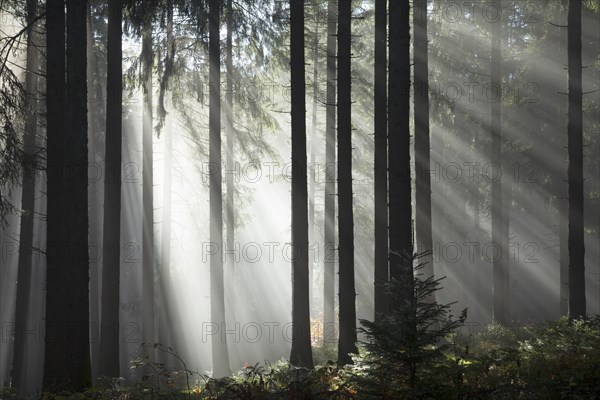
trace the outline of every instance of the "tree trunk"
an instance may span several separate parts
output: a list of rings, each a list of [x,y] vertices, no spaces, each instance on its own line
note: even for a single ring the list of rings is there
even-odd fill
[[[177,335],[175,334],[174,315],[177,311],[172,309],[174,299],[170,290],[171,284],[171,276],[170,272],[171,262],[171,244],[172,186],[171,182],[172,176],[172,161],[174,128],[172,130],[172,120],[167,119],[167,133],[165,137],[163,184],[162,226],[160,271],[161,311],[162,313],[160,322],[161,328],[159,335],[161,343],[178,351],[182,351],[178,347]],[[166,353],[162,353],[161,360],[169,365],[173,360],[169,358]]]
[[[356,325],[354,261],[353,206],[352,175],[352,132],[351,109],[351,13],[352,7],[351,0],[339,0],[338,29],[338,153],[339,160],[338,177],[339,231],[339,324],[338,365],[352,364],[351,353],[357,353],[356,340]]]
[[[222,182],[221,159],[221,132],[220,65],[220,5],[218,0],[210,0],[209,5],[209,53],[210,75],[209,81],[210,93],[209,104],[210,112],[209,121],[210,139],[209,152],[210,174],[210,242],[218,247],[222,247],[223,237]],[[216,327],[219,334],[212,337],[212,347],[213,377],[221,377],[230,375],[229,357],[225,332],[226,328],[225,320],[224,275],[221,250],[210,255],[211,307],[211,318]]]
[[[570,0],[568,15],[568,71],[569,75],[568,116],[568,214],[569,221],[568,232],[569,276],[569,319],[585,318],[586,314],[585,279],[585,257],[583,211],[584,204],[583,187],[583,144],[582,121],[582,33],[581,22],[582,6],[581,1]]]
[[[89,337],[89,257],[88,253],[87,144],[86,19],[87,1],[67,2],[66,85],[69,89],[65,97],[64,80],[64,3],[51,0],[47,2],[47,38],[48,70],[47,74],[48,180],[48,269],[46,285],[47,300],[46,311],[46,343],[44,377],[44,390],[48,392],[80,391],[91,385]],[[56,171],[64,173],[63,177],[55,175]]]
[[[21,207],[23,212],[21,219],[19,241],[19,253],[15,319],[15,328],[12,373],[12,386],[17,389],[23,397],[27,396],[27,387],[28,347],[26,343],[27,324],[30,316],[31,281],[33,264],[33,240],[35,201],[35,170],[26,162],[23,172],[23,177]],[[27,19],[28,25],[26,79],[25,86],[27,98],[27,111],[24,135],[24,151],[28,157],[35,157],[36,140],[38,116],[37,98],[39,65],[37,44],[39,45],[35,31],[38,25],[34,23],[37,12],[37,0],[27,0]]]
[[[421,255],[420,262],[424,263],[423,278],[425,279],[434,275],[432,251],[431,191],[430,158],[429,92],[429,82],[428,73],[429,69],[428,54],[428,21],[427,0],[415,0],[413,16],[414,36],[414,109],[416,177],[416,238],[419,254]],[[431,296],[431,300],[435,300],[435,292]]]
[[[390,24],[389,43],[390,50],[389,59],[389,80],[388,127],[389,191],[389,246],[390,278],[395,279],[402,283],[406,289],[404,301],[412,302],[413,296],[413,251],[411,185],[410,164],[410,132],[409,128],[410,96],[410,25],[409,13],[410,9],[408,1],[391,1],[389,5],[389,20],[395,22]]]
[[[328,4],[327,39],[327,82],[326,95],[327,99],[326,112],[326,143],[324,221],[324,320],[323,337],[325,343],[335,341],[335,261],[337,253],[335,249],[335,198],[336,142],[335,134],[336,124],[336,69],[337,61],[336,56],[337,12],[337,1],[329,0]]]
[[[316,176],[316,154],[317,150],[316,137],[317,133],[318,93],[318,58],[319,36],[319,17],[318,6],[315,2],[315,27],[313,47],[313,86],[312,119],[312,125],[310,141],[311,147],[310,173],[309,208],[309,287],[309,296],[311,307],[311,315],[313,315],[313,294],[314,272],[314,255],[312,246],[315,241],[315,208]]]
[[[90,348],[91,356],[92,378],[94,382],[99,373],[99,356],[100,340],[97,336],[100,328],[100,269],[101,256],[97,250],[96,256],[90,258],[90,322],[92,341]],[[96,89],[96,96],[88,95],[88,156],[90,165],[98,171],[98,156],[97,158],[100,120],[105,114],[99,110],[99,96]],[[98,251],[101,244],[101,233],[104,225],[100,219],[101,212],[98,205],[99,187],[99,179],[91,179],[88,192],[89,204],[89,215],[90,235],[89,240],[91,244],[95,244]],[[97,73],[97,60],[95,56],[94,42],[92,24],[92,5],[88,2],[86,14],[87,46],[86,44],[88,85],[98,88]]]
[[[293,365],[309,368],[313,366],[311,343],[309,291],[308,238],[307,148],[306,140],[305,77],[304,0],[297,0],[290,3],[291,27],[291,90],[292,166],[292,193],[291,197],[292,215],[292,245],[293,249],[292,262],[292,318],[293,328],[290,361]]]
[[[388,246],[388,176],[387,143],[388,139],[387,130],[387,4],[388,0],[375,0],[375,59],[374,130],[375,149],[374,164],[375,195],[374,239],[375,243],[374,260],[374,276],[375,280],[374,301],[375,318],[379,318],[389,310],[389,303],[385,295],[385,283],[389,281]]]
[[[143,208],[143,220],[142,224],[143,238],[142,248],[143,254],[142,288],[143,332],[143,343],[151,345],[155,344],[155,309],[154,300],[155,296],[154,283],[155,278],[154,241],[153,164],[153,87],[152,80],[153,50],[152,24],[149,16],[143,31],[142,45],[143,91],[144,95],[143,108],[143,192],[142,196]],[[145,354],[152,357],[155,353],[154,349],[146,349]]]
[[[119,336],[120,244],[121,182],[122,126],[121,122],[122,108],[122,36],[121,25],[123,8],[121,0],[111,0],[108,5],[107,66],[107,105],[105,147],[105,169],[103,233],[103,250],[100,351],[99,375],[119,378]]]
[[[227,26],[226,49],[226,67],[227,71],[226,84],[226,122],[226,167],[227,171],[226,180],[226,244],[228,250],[235,249],[235,200],[234,151],[235,131],[233,125],[233,85],[234,81],[233,70],[233,45],[232,41],[233,29],[233,15],[232,0],[227,0],[227,11],[226,22]],[[235,257],[227,257],[227,272],[226,277],[228,293],[226,293],[229,307],[227,311],[229,319],[233,322],[235,327],[236,319],[236,290],[235,267]]]
[[[491,177],[492,186],[491,215],[492,242],[495,252],[493,259],[493,319],[503,325],[508,322],[504,303],[505,297],[505,281],[506,267],[508,260],[508,250],[504,242],[504,222],[502,184],[503,179],[502,160],[502,145],[501,118],[502,96],[501,85],[502,81],[501,74],[501,21],[491,22],[492,37],[491,56],[491,82],[495,99],[491,99],[491,120],[490,124],[491,140],[491,163],[495,167]],[[496,7],[500,10],[500,2],[495,2]]]
[[[159,341],[162,345],[173,348],[173,338],[170,331],[173,326],[173,321],[172,314],[176,311],[171,309],[170,280],[171,212],[171,197],[172,141],[172,137],[174,133],[172,126],[172,118],[168,118],[166,123],[168,128],[164,140],[163,192],[161,246],[159,269],[159,283],[160,301],[158,306],[160,310],[159,321],[159,331],[158,333]],[[175,49],[173,13],[174,8],[173,4],[173,0],[167,0],[167,35],[166,64],[171,64],[171,69],[174,61],[175,53]],[[165,352],[161,351],[159,355],[160,362],[167,365],[173,361],[169,355]],[[172,95],[168,90],[169,82],[167,81],[165,86],[167,90],[167,104],[172,107],[171,101]],[[167,80],[172,79],[168,75]]]
[[[568,187],[566,175],[566,156],[563,162],[557,166],[557,170],[552,178],[558,216],[559,272],[559,316],[568,316],[569,292],[568,276],[569,272],[568,243],[568,206],[567,195]],[[567,100],[563,93],[566,74],[564,67],[567,63],[565,44],[567,31],[562,27],[556,27],[556,36],[548,39],[557,44],[556,50],[552,59],[561,69],[560,79],[556,79],[552,88],[553,92],[549,102],[555,106],[556,113],[550,116],[548,123],[557,142],[556,146],[561,152],[567,148],[566,122],[565,117]],[[563,10],[567,9],[567,0],[559,0],[559,7],[553,14],[554,20],[559,20],[563,14]]]

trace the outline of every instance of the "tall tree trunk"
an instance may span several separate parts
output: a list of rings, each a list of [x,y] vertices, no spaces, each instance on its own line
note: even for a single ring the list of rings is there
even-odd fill
[[[221,127],[220,68],[220,2],[216,0],[209,0],[209,53],[210,75],[209,79],[210,95],[209,103],[210,111],[209,121],[210,139],[209,151],[210,173],[210,241],[219,248],[222,248],[223,237],[222,182],[221,159]],[[210,255],[211,307],[211,315],[212,323],[217,325],[217,331],[221,334],[212,336],[212,347],[213,377],[221,377],[230,375],[229,357],[225,332],[226,326],[225,322],[224,277],[223,265],[221,255],[222,250]]]
[[[160,310],[159,321],[159,343],[174,349],[172,333],[173,319],[172,314],[176,311],[171,309],[170,278],[171,222],[171,192],[172,188],[171,181],[173,135],[172,118],[168,118],[166,123],[168,128],[166,133],[164,145],[163,188],[161,247],[159,269],[159,283],[160,301],[158,306]],[[175,46],[173,13],[174,9],[173,0],[167,0],[167,40],[166,59],[167,69],[172,70],[175,56]],[[166,352],[160,351],[159,360],[166,365],[173,361]],[[167,104],[172,107],[172,94],[168,90],[170,76],[166,76]]]
[[[335,261],[336,258],[335,241],[335,182],[336,160],[336,95],[337,87],[336,76],[337,54],[336,50],[337,20],[337,0],[329,0],[327,14],[327,52],[326,125],[326,144],[324,218],[324,319],[323,337],[325,342],[333,342],[335,338]]]
[[[410,9],[408,1],[390,1],[389,8],[389,20],[395,22],[390,24],[389,43],[390,52],[389,57],[389,80],[388,127],[389,191],[389,246],[390,278],[399,281],[406,288],[404,301],[412,302],[413,296],[413,247],[410,160],[410,133],[409,129],[410,93],[410,24],[409,13]]]
[[[292,215],[292,243],[293,247],[292,266],[292,318],[293,328],[290,361],[293,365],[303,367],[312,368],[313,362],[311,343],[309,289],[308,240],[308,207],[307,178],[307,146],[306,142],[305,75],[304,0],[297,0],[290,3],[291,27],[291,92],[292,166],[292,193],[291,197]]]
[[[12,373],[12,384],[23,397],[27,396],[26,388],[27,388],[28,348],[26,341],[27,324],[30,316],[31,281],[33,264],[33,238],[35,206],[35,170],[31,167],[30,163],[26,163],[23,172],[23,177],[21,206],[23,213],[21,219],[19,241],[19,253],[15,317],[15,328]],[[27,20],[28,24],[26,79],[25,85],[27,98],[27,112],[24,136],[24,151],[28,157],[34,157],[35,153],[38,116],[37,98],[39,65],[38,58],[37,39],[35,19],[37,15],[37,0],[27,0]]]
[[[559,312],[561,316],[567,316],[569,304],[569,285],[568,281],[569,273],[568,240],[568,203],[567,198],[568,186],[566,174],[566,156],[564,160],[559,166],[554,179],[554,193],[557,202],[558,224],[559,259]],[[566,99],[563,93],[566,74],[564,67],[567,63],[567,55],[565,50],[566,30],[561,27],[556,27],[557,38],[553,38],[557,46],[553,59],[562,70],[560,79],[556,79],[551,100],[555,106],[556,112],[548,122],[549,126],[553,126],[553,133],[557,141],[556,145],[561,151],[567,148],[567,141],[565,117],[566,111]],[[563,11],[567,9],[567,0],[559,0],[559,6],[553,15],[556,21],[563,15]]]
[[[143,107],[143,190],[142,198],[143,206],[143,220],[142,224],[143,238],[142,248],[143,254],[142,288],[143,332],[143,342],[152,346],[155,342],[155,310],[154,299],[155,295],[154,284],[155,277],[154,240],[153,163],[153,87],[152,80],[153,50],[152,23],[149,16],[144,28],[142,41],[143,89],[144,96]],[[146,349],[146,355],[151,356],[156,352],[151,349]]]
[[[428,21],[427,0],[415,0],[413,16],[414,36],[414,115],[415,137],[416,185],[416,238],[419,254],[424,255],[419,262],[424,263],[423,278],[427,278],[434,275],[432,251],[432,239],[431,200],[430,149],[429,98],[429,82],[428,73],[429,69],[428,54]],[[431,296],[435,301],[435,292]]]
[[[226,122],[226,168],[227,170],[226,181],[226,245],[229,250],[234,249],[235,243],[235,202],[234,165],[235,131],[233,125],[233,85],[234,81],[233,70],[233,46],[232,39],[234,27],[233,26],[233,13],[232,0],[227,0],[227,11],[226,22],[227,26],[226,49],[226,67],[227,71],[226,82]],[[227,286],[229,290],[226,297],[229,305],[228,316],[233,323],[236,324],[236,294],[235,261],[234,257],[227,257]]]
[[[310,141],[311,148],[310,151],[311,156],[310,163],[309,202],[309,286],[309,297],[311,305],[311,316],[314,308],[313,302],[314,264],[314,254],[312,246],[315,241],[315,203],[316,181],[316,157],[317,147],[316,143],[317,127],[318,99],[318,58],[319,36],[319,15],[318,4],[314,3],[315,29],[313,45],[313,86],[312,119],[312,125]]]
[[[96,251],[96,257],[91,257],[90,262],[90,324],[91,344],[90,348],[91,356],[92,375],[93,381],[98,376],[99,368],[99,355],[100,341],[97,336],[100,328],[100,295],[99,291],[100,281],[100,266],[101,256]],[[99,100],[98,89],[95,96],[88,96],[88,156],[90,165],[97,168],[98,164],[98,144],[100,115],[105,115],[97,109]],[[101,245],[101,238],[99,234],[103,228],[100,219],[101,214],[98,203],[99,187],[99,179],[94,179],[90,181],[88,196],[89,200],[89,215],[90,235],[89,240],[91,244]],[[98,83],[97,76],[97,60],[95,56],[95,52],[92,25],[92,7],[88,1],[86,15],[87,45],[86,43],[88,84],[96,88]]]
[[[388,164],[387,143],[388,139],[387,130],[387,4],[388,0],[375,0],[375,62],[374,127],[375,152],[374,161],[375,198],[374,237],[375,244],[374,259],[374,276],[375,280],[374,301],[375,318],[378,318],[388,312],[389,306],[385,293],[385,283],[389,281],[388,243]]]
[[[582,120],[582,30],[581,25],[582,1],[570,0],[568,15],[568,70],[569,74],[568,115],[568,211],[569,224],[568,232],[569,272],[569,320],[586,317],[585,276],[585,257],[583,211],[584,207],[583,184],[583,143]]]
[[[474,311],[479,314],[474,314],[474,320],[483,320],[486,315],[484,303],[483,276],[483,270],[481,262],[479,250],[476,250],[474,257],[474,264],[472,270],[474,280],[476,285],[475,296],[477,303]],[[481,210],[479,195],[479,182],[475,182],[471,190],[471,200],[474,214],[472,230],[472,241],[478,243],[481,239]],[[479,141],[479,132],[476,128],[474,131],[474,147],[477,152]]]
[[[44,390],[49,392],[80,391],[91,384],[89,333],[89,258],[88,251],[87,146],[86,19],[87,1],[67,2],[66,85],[69,89],[64,97],[56,96],[64,93],[64,54],[64,2],[49,0],[47,4],[47,38],[48,70],[47,75],[48,176],[48,269],[46,285],[47,300],[46,313],[46,343],[44,377]],[[62,169],[64,179],[53,174]],[[70,248],[64,249],[66,243]]]
[[[107,64],[107,97],[105,169],[103,233],[103,252],[101,314],[101,328],[99,362],[99,374],[103,376],[119,377],[119,335],[120,245],[121,181],[122,125],[121,121],[122,109],[122,30],[121,26],[123,9],[122,0],[111,0],[108,5]]]
[[[495,166],[494,170],[495,176],[490,176],[492,183],[491,218],[492,240],[495,251],[493,259],[493,319],[498,322],[504,324],[508,322],[505,306],[505,284],[506,266],[508,262],[508,249],[504,241],[504,221],[502,185],[503,178],[502,161],[502,145],[501,118],[502,96],[501,85],[502,81],[501,74],[501,20],[491,22],[492,39],[491,52],[491,82],[495,99],[491,99],[491,120],[490,124],[491,140],[491,163]],[[500,10],[500,3],[495,1],[496,8]]]
[[[356,323],[354,262],[353,205],[352,176],[352,139],[351,102],[351,20],[352,0],[339,0],[338,29],[338,153],[339,160],[338,177],[339,231],[339,325],[338,364],[343,365],[352,363],[350,353],[357,353],[356,340]]]
[[[160,276],[161,306],[161,331],[159,335],[161,343],[178,351],[178,339],[175,332],[174,317],[176,310],[171,309],[174,299],[170,290],[171,284],[171,276],[170,272],[171,262],[171,230],[172,208],[172,166],[174,131],[172,127],[172,119],[167,119],[167,134],[165,138],[163,183],[162,230],[161,245]],[[163,357],[160,362],[170,363],[173,360]],[[162,353],[165,357],[167,353]]]

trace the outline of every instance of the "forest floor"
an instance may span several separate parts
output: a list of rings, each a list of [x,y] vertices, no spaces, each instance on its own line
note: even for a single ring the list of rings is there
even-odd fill
[[[436,358],[417,360],[412,379],[405,364],[393,362],[407,354],[406,349],[390,349],[389,358],[385,355],[374,357],[362,345],[352,364],[341,368],[327,359],[336,359],[335,348],[317,347],[313,352],[318,366],[313,369],[295,368],[284,360],[270,365],[246,365],[244,369],[227,378],[213,379],[183,370],[169,369],[160,364],[137,360],[132,363],[132,367],[150,371],[143,381],[131,387],[122,385],[122,379],[99,379],[97,385],[84,393],[55,395],[44,395],[43,399],[249,399],[505,399],[600,399],[600,318],[596,317],[586,321],[569,322],[566,318],[542,323],[532,323],[514,329],[491,323],[475,335],[450,334],[444,340],[443,351],[438,352]],[[0,399],[18,399],[16,395],[9,390],[0,390]]]

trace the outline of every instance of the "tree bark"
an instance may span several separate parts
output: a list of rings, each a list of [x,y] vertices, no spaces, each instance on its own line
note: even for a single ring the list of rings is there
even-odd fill
[[[86,19],[87,0],[67,2],[66,85],[69,89],[65,94],[64,83],[64,2],[49,0],[47,4],[47,38],[48,70],[47,74],[48,178],[48,268],[46,286],[47,303],[46,310],[46,343],[44,377],[44,391],[57,393],[63,391],[81,391],[91,384],[89,332],[89,256],[88,251],[87,144]],[[64,174],[55,176],[56,170]]]
[[[374,276],[375,280],[374,301],[375,318],[378,319],[388,311],[389,303],[385,294],[385,283],[389,281],[388,244],[388,161],[387,147],[388,143],[387,120],[387,0],[375,0],[375,62],[374,125],[375,154],[374,159],[375,200],[374,235],[375,244],[374,259]]]
[[[569,220],[568,233],[569,273],[569,319],[585,318],[586,314],[585,279],[585,255],[583,213],[584,208],[583,181],[583,146],[582,113],[582,30],[581,25],[582,1],[570,0],[568,15],[568,85],[569,89],[568,100],[568,196],[568,216]]]
[[[492,39],[491,52],[491,75],[492,95],[497,98],[491,98],[491,120],[490,124],[491,142],[491,160],[495,175],[489,177],[492,183],[491,215],[492,242],[496,251],[493,260],[493,319],[502,324],[508,323],[508,316],[506,315],[505,296],[506,266],[508,262],[508,248],[504,242],[503,185],[502,152],[503,142],[501,128],[502,93],[501,86],[502,81],[501,72],[501,20],[491,22]],[[495,6],[499,11],[500,3],[496,1]]]
[[[291,56],[291,92],[292,164],[292,193],[291,197],[292,217],[292,318],[293,328],[290,361],[293,365],[312,369],[313,363],[311,344],[309,289],[308,240],[308,207],[307,178],[307,146],[306,142],[305,73],[304,0],[297,0],[290,3],[291,27],[290,48]]]
[[[335,215],[336,211],[335,200],[336,156],[336,95],[337,87],[336,76],[337,54],[336,49],[337,19],[337,1],[329,0],[328,4],[327,39],[327,82],[326,95],[327,99],[326,112],[326,142],[324,218],[324,318],[323,338],[325,343],[335,341],[335,262],[337,253],[335,247]]]
[[[98,109],[99,98],[98,89],[95,96],[88,96],[88,156],[90,164],[94,168],[98,168],[98,159],[97,154],[98,150],[100,117],[106,115]],[[91,335],[96,335],[100,328],[100,269],[101,256],[98,254],[90,259],[90,317]],[[90,183],[88,191],[89,205],[89,217],[90,233],[89,242],[101,247],[101,233],[103,229],[103,222],[100,217],[101,213],[98,206],[99,184],[98,179],[93,179]],[[87,65],[88,85],[98,88],[97,71],[92,24],[92,8],[89,2],[86,11],[87,49]],[[92,375],[93,381],[98,376],[99,366],[99,356],[100,340],[92,340],[90,348]]]
[[[209,141],[210,185],[210,242],[222,250],[210,254],[211,314],[212,323],[216,324],[219,334],[212,337],[212,347],[213,377],[221,377],[230,375],[229,357],[225,332],[226,328],[225,320],[224,275],[222,259],[223,227],[222,191],[221,150],[221,133],[220,46],[220,5],[218,0],[209,0],[209,58],[210,70],[209,85],[210,89],[209,106],[210,110],[209,123],[210,136]]]
[[[120,226],[121,204],[122,124],[122,30],[121,26],[123,9],[122,0],[111,0],[108,4],[107,65],[107,88],[105,152],[105,158],[103,252],[101,314],[101,328],[99,361],[99,375],[113,377],[119,377],[119,349],[120,267]]]
[[[155,344],[155,307],[154,303],[155,293],[154,287],[155,273],[154,242],[153,164],[153,89],[152,68],[154,55],[153,50],[152,24],[150,15],[143,30],[142,45],[142,56],[143,92],[144,96],[143,105],[143,131],[142,135],[143,157],[143,187],[142,191],[143,215],[142,228],[143,234],[142,251],[143,259],[142,282],[143,343],[150,345]],[[155,353],[154,349],[146,349],[145,354],[152,357]]]
[[[235,130],[233,124],[233,106],[234,108],[233,85],[234,81],[233,70],[233,15],[232,0],[227,0],[227,11],[226,22],[227,26],[226,49],[226,67],[227,71],[226,84],[227,91],[226,96],[226,110],[225,114],[226,118],[226,167],[227,171],[226,180],[226,245],[228,250],[235,249],[235,178],[234,173],[235,169],[234,160],[235,138]],[[235,257],[227,257],[227,287],[229,291],[226,295],[229,305],[228,316],[235,326],[236,320],[236,290]]]
[[[408,1],[390,1],[389,8],[389,20],[395,22],[390,24],[389,41],[389,76],[388,91],[390,95],[388,106],[388,126],[389,192],[389,247],[390,278],[401,282],[405,288],[404,295],[404,301],[412,302],[413,296],[413,244],[410,160],[410,132],[409,128],[410,96],[410,24],[409,13],[410,9]]]
[[[315,28],[313,46],[313,73],[312,118],[312,125],[310,141],[311,147],[310,153],[311,155],[310,164],[309,203],[309,292],[309,296],[311,307],[311,317],[313,314],[313,295],[314,273],[314,254],[312,246],[315,241],[315,208],[316,176],[316,158],[317,146],[316,142],[318,114],[318,58],[319,36],[319,17],[318,6],[315,2]]]
[[[338,365],[352,364],[351,353],[357,353],[356,340],[356,319],[355,298],[356,300],[354,269],[354,256],[352,166],[352,131],[351,108],[351,13],[352,7],[351,0],[339,0],[338,31],[338,153],[339,160],[338,177],[339,231],[339,259],[340,263],[339,276],[339,320]]]
[[[424,265],[422,272],[424,279],[434,275],[432,251],[431,188],[430,161],[430,134],[429,111],[429,80],[428,73],[429,69],[428,52],[428,21],[427,0],[415,0],[413,16],[414,36],[414,109],[416,176],[416,238],[420,260]],[[435,293],[431,293],[431,300],[435,300]]]
[[[171,193],[172,187],[171,183],[172,155],[172,137],[174,133],[172,126],[172,118],[166,122],[168,128],[164,140],[163,195],[162,214],[162,232],[159,271],[160,310],[159,321],[159,331],[158,333],[159,341],[162,345],[173,348],[173,337],[171,330],[173,327],[173,319],[172,315],[176,311],[171,309],[170,278],[171,214]],[[173,65],[175,54],[175,48],[173,12],[174,10],[173,0],[167,0],[167,24],[166,63]],[[165,352],[161,351],[159,354],[159,360],[166,365],[173,361],[169,355]],[[171,77],[167,76],[166,88],[168,97],[167,104],[172,107],[171,101],[172,95],[168,91],[168,81]]]

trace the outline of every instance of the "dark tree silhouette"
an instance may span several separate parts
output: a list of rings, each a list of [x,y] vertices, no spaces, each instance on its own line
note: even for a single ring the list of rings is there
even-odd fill
[[[583,153],[582,108],[582,32],[581,24],[582,2],[577,0],[570,0],[568,12],[568,125],[568,214],[569,219],[568,236],[569,271],[569,320],[586,317],[585,276],[585,257],[583,211],[584,207],[583,184]]]
[[[142,143],[143,149],[143,186],[142,193],[143,213],[142,230],[143,234],[142,253],[143,262],[142,279],[143,343],[155,344],[155,312],[154,299],[155,295],[154,282],[155,261],[154,256],[154,213],[153,190],[153,82],[152,75],[153,58],[152,15],[147,15],[142,34],[142,57],[143,111]],[[153,352],[151,347],[144,350],[150,356]]]
[[[209,83],[210,91],[209,106],[210,110],[209,123],[210,136],[209,141],[210,191],[210,242],[219,247],[223,241],[223,230],[221,148],[221,137],[220,60],[220,1],[212,0],[209,3],[209,58],[210,72]],[[225,313],[223,267],[221,251],[211,253],[210,258],[211,321],[218,326],[219,334],[225,327]],[[212,336],[212,347],[213,377],[221,377],[230,375],[229,359],[226,336],[220,334]]]
[[[231,173],[234,169],[235,130],[233,124],[233,112],[234,102],[233,92],[234,88],[233,51],[233,41],[234,21],[232,0],[227,0],[227,6],[226,23],[227,27],[226,46],[226,68],[227,72],[226,81],[226,101],[225,118],[226,140],[226,169],[230,172],[226,176],[226,243],[227,249],[233,249],[235,245],[235,189],[234,174]],[[235,289],[236,288],[235,261],[233,257],[228,257],[226,277],[227,288],[231,291],[225,295],[229,303],[228,316],[235,324],[235,312],[236,308]]]
[[[47,66],[48,188],[48,234],[46,296],[46,342],[44,372],[44,390],[56,393],[63,391],[80,391],[91,384],[90,347],[89,334],[89,256],[88,252],[87,149],[86,16],[87,1],[67,2],[66,85],[70,90],[64,92],[64,21],[63,2],[51,0],[47,2]]]
[[[26,376],[28,355],[25,331],[30,314],[31,282],[33,263],[33,237],[35,210],[35,171],[33,162],[25,162],[23,170],[22,197],[21,204],[22,212],[19,239],[19,253],[15,318],[15,328],[12,373],[12,385],[24,396],[28,395],[24,389],[27,389]],[[36,153],[36,138],[38,121],[37,100],[38,93],[39,55],[37,47],[39,44],[36,20],[38,4],[36,0],[28,0],[26,4],[27,10],[27,58],[25,84],[27,100],[27,106],[23,145],[25,154],[33,160]]]
[[[433,248],[432,237],[431,202],[430,147],[429,98],[429,85],[428,30],[428,19],[427,0],[415,0],[413,15],[414,43],[414,116],[415,142],[416,206],[416,238],[419,254],[424,254],[420,262],[424,263],[424,267],[421,273],[425,279],[434,274],[432,252]],[[434,291],[431,296],[436,296]]]
[[[374,160],[375,199],[374,236],[375,245],[374,258],[374,276],[375,280],[374,303],[375,317],[378,318],[387,312],[389,305],[386,300],[384,284],[389,281],[388,249],[388,166],[387,143],[388,139],[387,126],[387,0],[375,0],[375,61],[374,126],[375,153]]]
[[[338,157],[339,161],[338,176],[339,232],[339,322],[338,364],[343,365],[352,363],[350,353],[357,353],[356,340],[356,313],[355,302],[356,298],[354,270],[354,240],[352,172],[352,132],[351,109],[351,24],[352,0],[339,0],[338,5],[339,10],[338,19]]]
[[[388,135],[389,185],[389,247],[390,279],[395,279],[406,285],[406,301],[411,301],[413,289],[413,270],[412,263],[413,257],[412,214],[411,196],[409,112],[410,108],[410,35],[409,2],[401,1],[390,1],[389,10],[390,27],[389,32],[389,76],[388,91],[389,95],[388,106]]]
[[[569,308],[569,266],[568,239],[569,235],[568,226],[568,184],[565,169],[561,168],[560,173],[556,178],[556,193],[558,205],[559,229],[559,279],[560,287],[559,291],[560,305],[560,315],[567,316]],[[566,112],[565,107],[567,104],[564,98],[564,80],[558,80],[556,87],[556,111],[554,124],[555,124],[556,133],[560,138],[561,147],[566,148],[568,144],[568,135],[564,135],[566,124],[564,118]],[[567,37],[564,27],[557,28],[559,37],[556,54],[557,60],[561,65],[567,64],[567,51],[565,51],[565,44]],[[557,15],[563,10],[567,9],[567,0],[559,0],[560,4]]]
[[[122,109],[122,25],[123,4],[121,0],[111,0],[108,4],[107,63],[107,89],[106,120],[104,200],[102,288],[101,305],[101,330],[99,356],[99,374],[103,376],[119,377],[119,319],[120,249],[121,179],[122,127],[121,121]]]
[[[170,330],[173,326],[175,310],[171,308],[170,277],[171,245],[171,192],[173,139],[172,118],[167,123],[169,128],[164,140],[163,191],[161,244],[159,270],[160,311],[159,320],[159,343],[174,348],[174,338]],[[166,6],[167,32],[165,69],[162,77],[168,81],[163,83],[168,90],[174,65],[175,51],[174,22],[173,16],[174,8],[173,0],[166,0]],[[160,362],[167,364],[172,361],[166,352],[159,352]],[[167,104],[172,105],[171,96]]]
[[[491,48],[491,83],[494,90],[491,100],[491,120],[490,124],[491,142],[491,162],[495,167],[494,175],[489,177],[492,182],[491,214],[492,240],[496,253],[493,258],[493,319],[499,323],[506,324],[509,318],[507,312],[506,284],[508,279],[508,252],[504,205],[503,200],[503,167],[502,153],[503,141],[501,127],[502,93],[501,85],[502,81],[502,74],[501,42],[502,38],[501,19],[491,22],[492,43]],[[495,8],[500,13],[501,3],[494,1]]]
[[[307,146],[306,142],[305,75],[304,0],[290,2],[291,33],[290,41],[291,65],[291,92],[292,164],[292,245],[293,249],[292,264],[292,318],[293,328],[290,361],[293,365],[311,368],[313,364],[311,344],[309,290],[308,241],[308,206],[307,177]]]
[[[336,96],[337,86],[336,77],[337,55],[336,43],[337,25],[337,1],[329,0],[327,12],[327,68],[326,109],[326,156],[324,214],[324,315],[324,329],[323,333],[324,341],[329,342],[333,341],[335,333],[335,328],[334,324],[335,316],[335,261],[337,253],[335,249],[335,217],[336,209],[335,202],[336,140],[335,136],[336,128]]]
[[[104,150],[100,144],[103,139],[100,132],[104,133],[101,125],[105,125],[105,101],[101,91],[97,91],[97,97],[88,96],[88,125],[90,129],[88,137],[88,153],[90,165],[99,166],[99,160],[103,158]],[[102,216],[104,212],[99,200],[100,194],[100,187],[104,184],[95,180],[89,184],[88,192],[89,204],[90,243],[101,243],[103,226]],[[102,260],[91,258],[90,271],[90,322],[92,326],[100,327],[100,300],[101,296],[100,289],[100,264]],[[98,63],[96,55],[97,50],[94,45],[94,36],[92,24],[92,4],[88,3],[86,18],[87,40],[87,68],[88,82],[98,82]],[[99,356],[100,340],[92,340],[91,349],[92,377],[97,376],[99,368]]]
[[[319,77],[318,68],[319,32],[320,25],[319,16],[319,6],[318,2],[313,3],[315,22],[315,28],[312,51],[313,67],[312,80],[313,78],[312,109],[311,134],[310,139],[310,157],[309,200],[309,262],[309,297],[311,305],[311,315],[313,315],[313,297],[314,267],[314,253],[310,250],[312,245],[315,241],[315,220],[316,166],[317,141],[318,101],[318,81]]]
[[[59,253],[65,238],[63,219],[63,199],[64,193],[61,172],[63,168],[65,123],[65,74],[66,70],[65,59],[65,22],[64,3],[60,0],[46,0],[46,20],[47,28],[46,37],[47,69],[46,73],[47,145],[47,239],[46,320],[47,329],[54,324],[60,333],[60,327],[64,325],[66,316],[62,309],[65,294],[63,290],[65,284],[63,277],[65,267]],[[47,343],[45,347],[44,378],[44,389],[52,390],[58,387],[70,386],[69,377],[66,373],[60,373],[66,366],[66,361],[63,354],[66,344],[59,334],[56,340]]]

